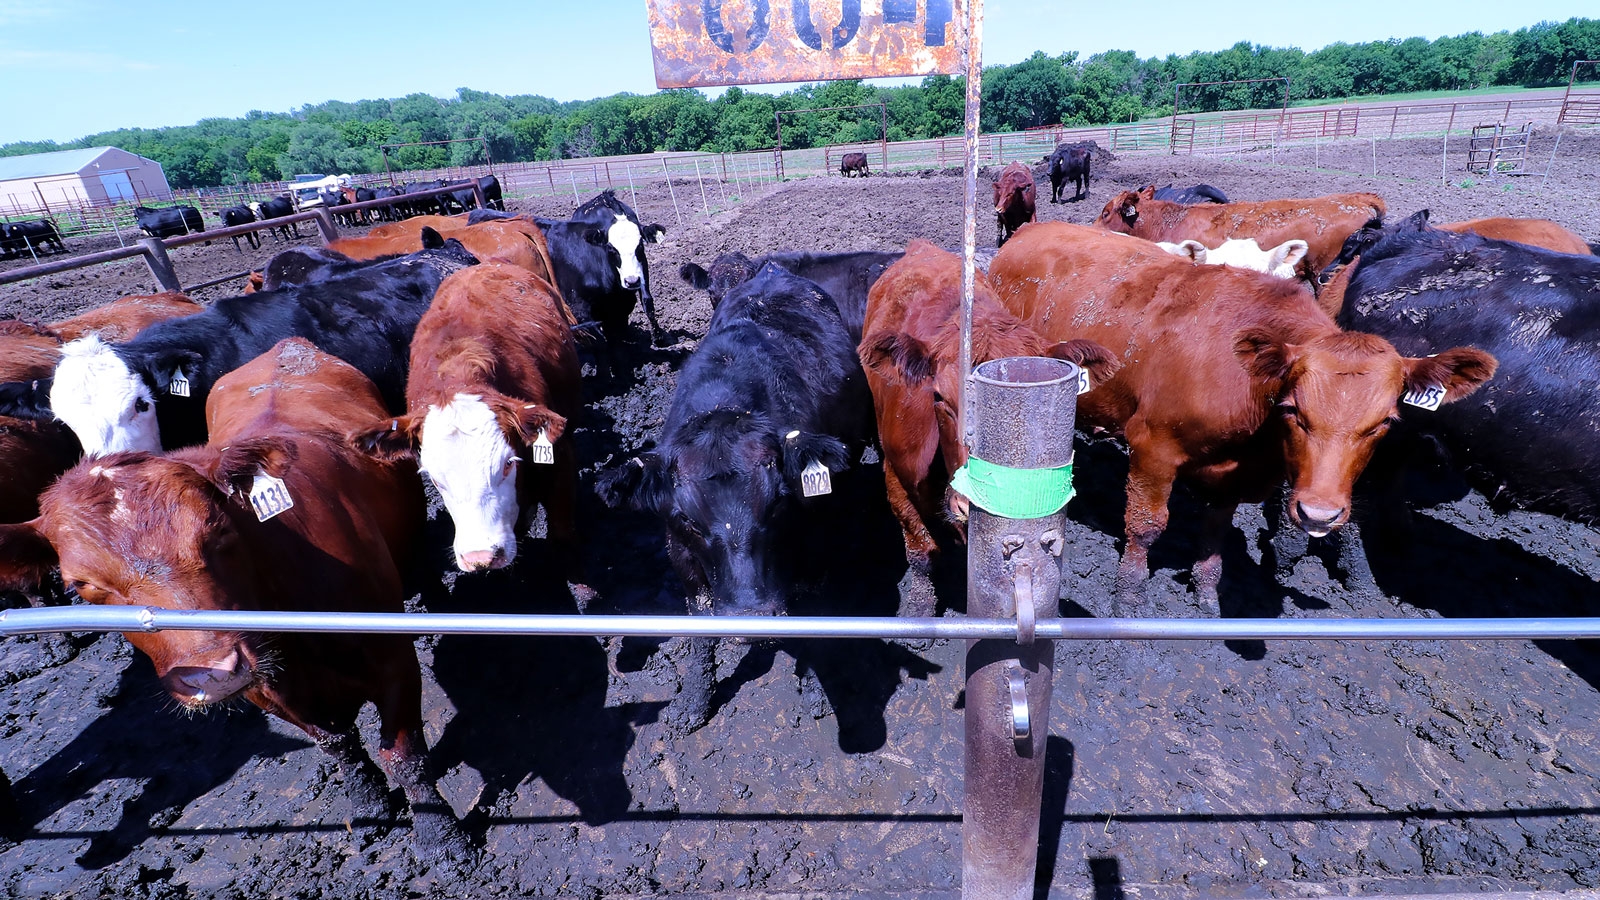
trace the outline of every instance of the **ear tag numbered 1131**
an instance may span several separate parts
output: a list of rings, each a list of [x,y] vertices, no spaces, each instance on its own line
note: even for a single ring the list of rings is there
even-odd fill
[[[1406,391],[1401,398],[1403,403],[1428,410],[1437,410],[1442,403],[1446,392],[1444,386],[1428,385],[1418,388],[1414,388]]]
[[[553,446],[545,430],[541,429],[530,447],[530,457],[533,464],[550,465],[554,464]]]
[[[819,460],[814,460],[802,470],[801,479],[803,496],[810,497],[831,493],[831,474],[828,468]]]
[[[189,381],[183,373],[182,369],[175,369],[168,386],[169,395],[186,398],[191,396],[191,386]]]
[[[249,496],[249,500],[258,520],[264,522],[293,507],[294,502],[283,480],[260,471],[254,478]]]

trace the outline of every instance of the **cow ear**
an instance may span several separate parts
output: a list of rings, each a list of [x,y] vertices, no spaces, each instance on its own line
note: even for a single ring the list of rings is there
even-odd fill
[[[786,434],[782,442],[782,460],[785,483],[798,488],[804,469],[818,461],[832,472],[844,471],[849,465],[849,455],[845,443],[831,436],[795,430]]]
[[[1137,197],[1144,199],[1154,199],[1155,190],[1156,190],[1155,186],[1152,184],[1144,187],[1137,192]]]
[[[666,508],[672,488],[671,476],[659,454],[651,451],[630,459],[625,463],[599,473],[595,485],[596,493],[609,508],[625,508],[647,512],[660,512]]]
[[[1430,209],[1422,209],[1406,218],[1403,223],[1404,227],[1408,230],[1420,231],[1427,230],[1430,226]]]
[[[1194,240],[1186,240],[1176,244],[1165,242],[1157,242],[1160,247],[1177,256],[1188,259],[1197,264],[1202,264],[1206,262],[1209,250],[1204,244]]]
[[[587,243],[598,246],[603,245],[609,240],[607,232],[596,229],[587,229],[584,234],[584,238]]]
[[[35,519],[29,522],[0,525],[0,590],[30,591],[42,584],[59,562],[57,553],[38,527],[39,520]]]
[[[9,382],[0,384],[0,414],[15,418],[45,421],[54,421],[54,416],[50,401],[50,391],[53,384],[53,377],[31,381]]]
[[[392,461],[415,458],[417,451],[422,418],[402,415],[365,430],[352,431],[346,435],[346,442],[361,453],[379,460]]]
[[[1405,391],[1419,393],[1430,388],[1444,387],[1445,393],[1442,402],[1451,402],[1467,397],[1493,377],[1498,365],[1497,358],[1486,352],[1472,347],[1455,347],[1433,356],[1422,358],[1408,358],[1403,361],[1406,369]]]
[[[184,349],[176,349],[163,352],[154,358],[155,370],[151,373],[159,378],[168,378],[174,373],[181,370],[188,376],[192,376],[197,370],[204,358],[200,352]]]
[[[661,243],[664,239],[666,232],[665,226],[654,223],[644,226],[642,233],[645,241],[649,243]]]
[[[682,264],[679,269],[680,278],[687,283],[699,290],[708,290],[710,286],[710,277],[708,271],[694,262]]]
[[[1084,368],[1089,374],[1091,387],[1098,387],[1111,379],[1122,366],[1121,361],[1109,350],[1097,342],[1086,339],[1075,339],[1058,343],[1046,349],[1045,356],[1072,362]]]
[[[1288,376],[1298,350],[1296,346],[1279,341],[1263,328],[1249,328],[1235,334],[1234,352],[1247,372],[1254,377],[1275,381],[1280,381]]]
[[[1269,251],[1268,272],[1274,272],[1283,266],[1295,267],[1306,257],[1309,250],[1308,242],[1301,240],[1291,240],[1283,243]]]
[[[1130,225],[1138,218],[1138,202],[1141,195],[1133,192],[1125,192],[1114,201],[1121,218]]]
[[[421,241],[422,249],[427,250],[443,249],[445,246],[445,241],[438,231],[429,226],[423,226],[421,233]]]
[[[498,394],[494,398],[484,397],[489,402],[504,433],[516,435],[524,447],[533,444],[542,432],[549,441],[556,441],[564,431],[567,420],[546,406]]]
[[[892,332],[877,336],[862,344],[858,351],[864,367],[883,373],[886,368],[897,370],[908,384],[919,384],[931,377],[934,361],[928,347],[919,339],[901,332]]]
[[[256,475],[264,473],[276,478],[284,478],[298,454],[295,445],[288,441],[276,438],[253,438],[222,448],[207,476],[219,489],[228,494],[248,494]]]

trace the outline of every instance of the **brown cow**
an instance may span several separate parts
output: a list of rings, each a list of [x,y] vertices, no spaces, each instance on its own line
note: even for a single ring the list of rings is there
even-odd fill
[[[518,534],[531,516],[536,502],[546,505],[549,536],[558,543],[556,559],[576,560],[574,516],[577,466],[571,439],[561,437],[569,419],[579,412],[581,371],[565,305],[555,288],[523,269],[506,263],[487,262],[451,275],[441,285],[412,339],[407,392],[408,414],[351,436],[355,446],[385,458],[416,457],[437,487],[456,527],[454,547],[459,568],[468,571],[506,567],[515,559]]]
[[[1492,376],[1497,361],[1479,349],[1452,348],[1430,358],[1402,358],[1388,342],[1370,335],[1341,331],[1308,293],[1286,280],[1229,266],[1197,266],[1157,249],[1094,228],[1043,222],[1028,229],[997,255],[990,270],[999,298],[1048,340],[1068,335],[1097,341],[1121,356],[1123,367],[1110,381],[1080,398],[1078,423],[1123,434],[1129,447],[1125,549],[1115,582],[1118,601],[1131,601],[1147,575],[1148,549],[1166,528],[1168,498],[1175,480],[1182,478],[1210,504],[1202,559],[1195,565],[1194,582],[1202,604],[1217,609],[1221,538],[1239,502],[1259,502],[1288,479],[1290,519],[1312,535],[1326,534],[1349,521],[1352,485],[1397,415],[1401,395],[1441,387],[1446,403],[1468,395]]]
[[[1024,224],[1036,221],[1036,191],[1032,170],[1022,162],[1013,162],[1004,168],[993,185],[994,210],[997,218],[997,246],[1001,246]]]
[[[354,368],[299,339],[289,339],[217,382],[206,402],[211,443],[161,456],[131,451],[85,461],[66,473],[41,499],[41,515],[28,523],[0,526],[0,586],[34,585],[57,563],[65,581],[90,603],[187,609],[403,612],[400,566],[410,555],[425,515],[421,485],[413,466],[372,460],[346,446],[341,435],[350,425],[387,418],[374,384]],[[124,635],[153,662],[163,687],[184,708],[196,711],[239,696],[300,728],[336,759],[362,815],[387,816],[387,789],[361,744],[355,721],[364,703],[373,702],[380,716],[380,760],[409,800],[420,843],[431,851],[457,852],[466,848],[464,836],[426,776],[419,665],[408,635],[288,634],[170,631]],[[264,476],[278,479],[292,506],[262,494]]]
[[[942,519],[954,523],[957,540],[965,541],[963,512],[946,501],[950,474],[966,462],[966,446],[956,432],[954,405],[958,389],[957,359],[960,336],[961,263],[959,257],[918,238],[909,245],[904,256],[885,271],[869,292],[865,325],[859,353],[875,405],[889,501],[903,529],[908,559],[914,571],[926,578],[938,546],[933,533]],[[1049,356],[1078,363],[1089,370],[1092,385],[1102,383],[1114,373],[1120,364],[1105,348],[1090,341],[1046,342],[1001,304],[981,269],[974,280],[972,363],[1014,356]],[[935,615],[931,584],[913,585],[903,615]]]
[[[1580,236],[1552,221],[1541,219],[1531,219],[1504,217],[1493,217],[1436,225],[1440,229],[1459,233],[1470,231],[1489,239],[1512,241],[1563,253],[1583,255],[1593,255],[1592,249]]]
[[[1098,227],[1154,241],[1180,242],[1191,239],[1213,248],[1229,238],[1254,238],[1262,247],[1272,247],[1290,240],[1305,240],[1309,246],[1301,275],[1308,281],[1338,258],[1345,239],[1357,230],[1379,223],[1387,209],[1381,197],[1368,193],[1337,194],[1314,198],[1190,205],[1154,199],[1153,187],[1136,192],[1124,191],[1107,203],[1095,223]]]
[[[164,292],[156,294],[122,297],[108,304],[46,326],[63,343],[94,334],[107,343],[125,342],[156,322],[194,314],[203,311],[203,305],[178,292]]]
[[[869,175],[868,160],[866,153],[862,152],[851,152],[841,155],[840,171],[842,176],[847,177],[858,175],[865,177]]]
[[[396,225],[408,225],[421,219],[441,219],[457,223],[454,228],[440,232],[442,237],[458,239],[479,260],[498,259],[525,268],[544,281],[555,284],[554,266],[551,262],[545,235],[533,221],[519,217],[484,221],[470,226],[461,225],[454,217],[415,217]],[[357,260],[367,260],[389,255],[414,253],[422,248],[421,227],[388,235],[346,238],[330,243],[327,248]]]

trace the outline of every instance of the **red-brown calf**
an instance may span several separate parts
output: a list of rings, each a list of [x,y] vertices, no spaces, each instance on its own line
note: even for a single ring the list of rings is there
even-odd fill
[[[926,576],[938,547],[933,533],[942,519],[956,524],[957,538],[964,540],[964,515],[946,504],[949,475],[967,461],[966,447],[956,432],[954,404],[957,397],[961,259],[919,238],[908,246],[905,256],[887,269],[869,292],[865,325],[859,353],[874,400],[889,500],[904,533],[908,559],[914,570]],[[980,269],[975,276],[972,353],[974,364],[1011,356],[1049,356],[1078,363],[1089,370],[1092,385],[1105,381],[1120,365],[1106,349],[1091,341],[1046,342],[1000,303],[986,275]],[[931,585],[917,584],[908,591],[905,615],[928,616],[935,614]]]
[[[1490,239],[1512,241],[1564,253],[1583,255],[1592,255],[1593,251],[1581,237],[1556,223],[1548,220],[1505,217],[1493,217],[1436,225],[1439,229],[1460,233],[1469,231]]]
[[[69,471],[41,497],[41,515],[27,524],[0,526],[0,584],[14,587],[34,583],[58,562],[64,581],[90,603],[206,610],[403,611],[400,563],[408,558],[425,513],[416,470],[407,464],[379,462],[354,451],[341,439],[344,428],[385,418],[385,408],[372,382],[351,367],[300,339],[289,339],[217,382],[206,401],[211,443],[160,456],[134,452],[87,460]],[[376,704],[381,722],[380,760],[410,801],[419,838],[428,849],[464,850],[464,838],[436,790],[426,780],[418,663],[409,637],[400,635],[280,634],[175,631],[124,635],[150,658],[165,690],[185,708],[198,709],[238,696],[299,727],[336,758],[363,815],[387,815],[386,788],[360,744],[355,718],[366,701]],[[293,503],[286,508],[261,480],[270,476]]]
[[[1003,169],[993,185],[994,210],[997,218],[997,246],[1002,246],[1023,225],[1036,220],[1036,190],[1032,170],[1022,162],[1012,162]]]
[[[1195,585],[1203,605],[1216,609],[1221,536],[1240,502],[1260,502],[1287,479],[1290,519],[1309,534],[1326,534],[1349,521],[1352,484],[1396,417],[1402,394],[1433,389],[1445,403],[1466,396],[1492,376],[1497,361],[1482,350],[1455,347],[1430,358],[1403,358],[1380,337],[1340,330],[1307,293],[1281,278],[1225,266],[1196,266],[1155,248],[1096,229],[1054,222],[1032,226],[997,255],[990,270],[999,298],[1047,339],[1068,335],[1096,340],[1120,356],[1124,366],[1108,382],[1080,398],[1078,423],[1124,434],[1129,448],[1125,549],[1116,581],[1117,598],[1130,601],[1147,575],[1147,553],[1168,522],[1168,497],[1180,477],[1209,503],[1205,553],[1195,568]]]

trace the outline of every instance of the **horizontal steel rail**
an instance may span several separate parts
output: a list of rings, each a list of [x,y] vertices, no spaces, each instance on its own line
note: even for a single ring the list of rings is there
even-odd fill
[[[84,267],[148,255],[149,250],[135,243],[134,245],[82,255],[63,257],[31,266],[23,267],[0,273],[0,285],[10,284]]]
[[[269,632],[332,632],[560,636],[785,638],[1016,639],[1020,633],[1016,620],[963,618],[697,616],[673,615],[561,615],[240,611],[191,611],[149,607],[72,607],[0,610],[0,637],[32,633],[196,631]],[[1510,619],[1173,619],[1079,618],[1040,620],[1033,627],[1037,639],[1084,640],[1414,640],[1583,639],[1600,637],[1600,617]]]

